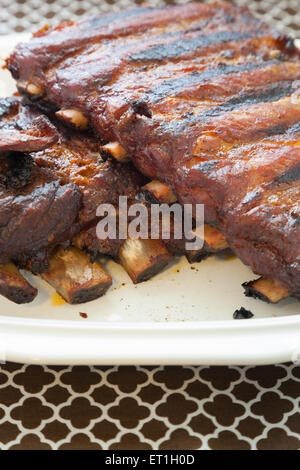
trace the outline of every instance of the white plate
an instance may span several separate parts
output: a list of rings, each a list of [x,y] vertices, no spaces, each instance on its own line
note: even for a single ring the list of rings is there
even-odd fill
[[[183,259],[177,260],[162,273],[146,283],[134,286],[124,271],[112,261],[104,263],[114,279],[114,285],[107,295],[93,302],[78,306],[63,305],[57,306],[52,305],[54,291],[38,278],[31,278],[39,288],[39,295],[33,303],[23,306],[18,306],[0,297],[0,355],[3,359],[22,362],[54,364],[262,364],[296,360],[300,354],[300,330],[299,301],[290,299],[276,306],[245,298],[240,284],[254,277],[251,271],[235,258],[224,259],[213,257],[192,267]],[[0,38],[0,56],[5,57],[18,41],[25,39],[23,34]],[[15,86],[7,71],[0,71],[0,95],[5,96],[12,92]],[[233,311],[242,306],[251,310],[255,316],[252,320],[232,320]],[[88,319],[81,318],[79,312],[88,313]]]

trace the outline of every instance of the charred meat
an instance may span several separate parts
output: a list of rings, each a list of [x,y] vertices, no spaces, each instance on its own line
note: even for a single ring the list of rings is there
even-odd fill
[[[18,46],[7,64],[18,83],[19,90],[40,105],[58,112],[65,109],[77,111],[106,142],[107,155],[130,156],[142,174],[168,185],[181,203],[205,204],[207,222],[221,231],[230,246],[243,262],[251,266],[254,272],[279,282],[293,295],[300,296],[300,101],[295,85],[300,78],[300,56],[291,39],[284,37],[250,14],[247,9],[220,3],[208,5],[192,3],[187,5],[158,8],[145,7],[76,23],[70,23],[36,34],[29,43]],[[27,92],[28,83],[36,86],[39,91],[35,96]]]
[[[99,253],[111,255],[120,262],[135,282],[141,282],[162,269],[172,257],[160,240],[102,240],[97,237],[96,230],[98,205],[108,203],[118,206],[119,195],[127,196],[129,201],[134,202],[137,194],[146,180],[131,166],[103,160],[99,152],[100,142],[90,134],[64,128],[57,123],[55,128],[49,120],[49,127],[54,130],[55,139],[47,149],[32,151],[32,146],[28,147],[26,153],[11,150],[0,154],[0,264],[0,293],[19,304],[33,300],[37,292],[19,273],[17,266],[25,268],[35,273],[42,273],[42,277],[49,283],[70,303],[86,302],[104,294],[111,284],[112,279],[95,260]],[[11,99],[1,100],[7,111],[1,118],[2,129],[15,124],[16,110],[10,106]],[[12,98],[18,106],[18,115],[27,115],[30,111],[21,102],[19,98]],[[19,148],[20,136],[15,133],[12,148]],[[27,132],[30,133],[36,127],[34,118],[31,126],[28,120]],[[87,255],[80,250],[88,251],[92,257],[91,262]],[[41,132],[39,138],[44,138]]]

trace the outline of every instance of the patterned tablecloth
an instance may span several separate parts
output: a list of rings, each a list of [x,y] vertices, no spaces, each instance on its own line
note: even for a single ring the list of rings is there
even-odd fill
[[[233,449],[237,450],[258,449],[300,449],[300,365],[280,365],[264,367],[65,367],[47,367],[6,364],[0,370],[0,449],[111,449],[150,450]]]
[[[300,449],[300,365],[280,365],[265,367],[49,367],[10,364],[0,366],[0,449],[192,449]],[[27,0],[0,0],[0,34],[34,30],[46,23],[54,24],[62,20],[71,19],[124,8],[133,3],[128,0]],[[248,4],[258,16],[262,16],[287,32],[300,31],[299,0],[236,0],[236,4]],[[150,4],[164,3],[159,0],[150,0]]]

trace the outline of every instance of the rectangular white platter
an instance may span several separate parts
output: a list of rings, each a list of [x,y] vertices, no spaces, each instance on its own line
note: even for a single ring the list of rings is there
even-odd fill
[[[289,299],[278,305],[270,305],[244,297],[241,283],[255,277],[251,271],[234,257],[212,257],[200,263],[190,266],[184,258],[177,259],[161,273],[146,283],[134,285],[122,268],[112,261],[101,260],[114,279],[113,286],[104,297],[90,303],[74,306],[56,304],[53,300],[53,290],[37,277],[31,276],[31,280],[39,288],[39,294],[32,304],[18,306],[0,296],[0,359],[22,362],[52,364],[247,364],[262,364],[293,360],[297,360],[300,355],[300,303],[294,299]],[[26,34],[0,37],[0,57],[6,57],[17,43],[27,38]],[[15,90],[14,83],[6,70],[0,70],[0,96],[7,96]],[[252,311],[255,317],[248,320],[233,320],[233,312],[242,306]],[[87,318],[81,317],[80,312],[87,313]]]

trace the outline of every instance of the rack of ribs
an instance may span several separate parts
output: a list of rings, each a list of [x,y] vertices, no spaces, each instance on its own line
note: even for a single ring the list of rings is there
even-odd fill
[[[157,181],[147,182],[133,167],[111,161],[103,161],[99,152],[101,148],[98,140],[86,132],[71,129],[50,121],[44,114],[28,106],[24,106],[19,96],[0,100],[3,111],[1,122],[0,138],[7,130],[16,130],[10,141],[10,151],[1,152],[0,165],[0,183],[1,187],[0,208],[0,293],[18,303],[30,302],[38,293],[19,272],[17,266],[38,274],[49,283],[70,303],[78,303],[94,299],[105,293],[112,281],[111,277],[95,262],[99,254],[109,255],[121,263],[134,282],[144,281],[163,269],[172,258],[172,254],[186,254],[190,261],[198,260],[222,248],[211,235],[211,229],[206,228],[206,242],[203,248],[191,253],[185,251],[185,239],[174,239],[174,228],[169,240],[135,239],[100,239],[97,235],[97,206],[108,202],[117,207],[119,195],[126,195],[131,203],[173,203],[177,198],[167,186]],[[23,136],[24,131],[29,135],[39,136],[40,142],[27,141],[25,146]],[[27,115],[26,126],[20,127],[23,115]],[[50,129],[51,140],[45,140]],[[20,140],[23,146],[20,153]],[[38,128],[36,122],[42,123]]]
[[[280,34],[250,14],[248,9],[223,3],[190,4],[160,8],[143,7],[76,23],[65,23],[53,29],[45,29],[34,35],[28,43],[19,45],[6,63],[22,94],[42,108],[54,111],[60,119],[78,128],[90,128],[104,140],[103,153],[124,161],[130,158],[143,175],[169,186],[181,203],[205,204],[205,221],[220,231],[239,258],[254,271],[280,286],[287,295],[300,296],[300,102],[299,98],[300,56],[293,40]],[[255,286],[245,286],[248,296],[255,291]]]

